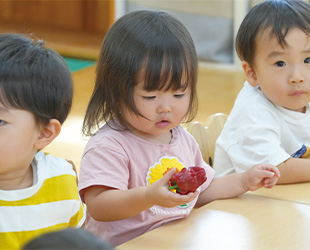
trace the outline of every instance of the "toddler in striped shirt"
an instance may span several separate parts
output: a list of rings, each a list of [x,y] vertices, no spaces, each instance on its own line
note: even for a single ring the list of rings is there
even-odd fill
[[[72,105],[73,87],[70,70],[61,56],[57,52],[44,47],[42,40],[34,41],[30,38],[19,34],[0,34],[0,140],[1,144],[0,151],[0,238],[1,248],[8,249],[18,249],[26,242],[43,233],[69,227],[81,227],[85,220],[84,210],[78,192],[74,165],[63,159],[46,154],[40,150],[52,142],[60,133],[62,124],[67,117]]]

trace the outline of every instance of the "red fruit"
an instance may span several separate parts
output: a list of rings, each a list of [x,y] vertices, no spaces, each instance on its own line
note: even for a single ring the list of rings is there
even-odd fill
[[[170,185],[169,189],[176,189],[176,192],[180,194],[186,194],[190,192],[195,192],[197,188],[201,185],[207,180],[206,173],[204,168],[198,167],[194,166],[196,167],[183,168],[180,172],[176,173],[171,177],[170,181]]]

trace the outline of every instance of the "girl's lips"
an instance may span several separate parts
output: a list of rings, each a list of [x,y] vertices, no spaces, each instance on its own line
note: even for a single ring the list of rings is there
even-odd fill
[[[160,128],[165,128],[169,126],[170,126],[170,122],[166,120],[162,120],[164,121],[157,122],[155,125]]]
[[[305,93],[305,91],[301,90],[297,90],[291,93],[293,94],[290,95],[295,96],[299,96]]]

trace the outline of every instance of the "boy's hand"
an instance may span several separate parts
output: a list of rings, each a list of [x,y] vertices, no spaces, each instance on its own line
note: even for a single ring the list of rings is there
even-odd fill
[[[147,188],[146,194],[146,198],[150,204],[165,207],[173,207],[191,202],[200,193],[197,191],[188,193],[187,195],[182,195],[169,191],[169,179],[170,181],[172,175],[176,172],[176,171],[175,167],[168,172],[160,179],[155,182],[149,186]]]
[[[253,191],[258,189],[262,187],[269,188],[271,188],[275,186],[277,182],[280,177],[280,172],[278,168],[272,165],[268,164],[260,164],[254,166],[244,173],[242,175],[242,183],[246,191],[248,190]]]

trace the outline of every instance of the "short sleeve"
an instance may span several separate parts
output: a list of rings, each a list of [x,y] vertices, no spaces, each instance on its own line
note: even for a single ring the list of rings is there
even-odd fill
[[[261,114],[257,113],[257,118],[253,122],[248,124],[246,127],[237,131],[238,140],[227,149],[227,153],[234,167],[236,172],[243,172],[255,165],[261,163],[268,163],[276,166],[289,158],[290,156],[284,149],[281,143],[281,121],[277,120],[272,117],[267,117],[268,112],[261,112]]]
[[[128,169],[128,160],[125,153],[115,149],[113,147],[109,148],[105,147],[92,148],[85,152],[82,158],[81,162],[81,166],[79,178],[79,189],[82,200],[83,200],[83,190],[88,187],[96,185],[100,185],[123,190],[128,189],[129,170]]]

